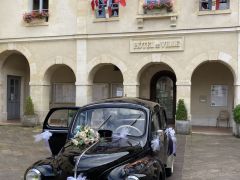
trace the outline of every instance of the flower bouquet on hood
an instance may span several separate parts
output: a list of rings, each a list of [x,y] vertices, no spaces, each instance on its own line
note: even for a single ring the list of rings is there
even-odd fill
[[[90,145],[98,141],[99,139],[99,133],[88,126],[81,126],[80,125],[79,130],[74,137],[74,138],[71,139],[72,144],[74,144],[76,146],[81,147],[85,145]]]

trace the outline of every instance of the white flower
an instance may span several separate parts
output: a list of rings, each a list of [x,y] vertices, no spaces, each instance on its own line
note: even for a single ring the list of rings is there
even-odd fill
[[[76,139],[72,139],[72,143],[76,146],[78,145],[78,141]]]
[[[72,143],[77,146],[82,145],[88,145],[93,143],[97,141],[98,141],[99,137],[99,135],[97,131],[95,131],[89,127],[86,127],[86,126],[82,128],[82,131],[77,132],[73,139],[72,138]],[[82,143],[79,143],[80,142]]]
[[[90,129],[90,132],[93,136],[95,132],[93,129]]]
[[[79,137],[84,138],[88,137],[87,136],[85,132],[83,131],[79,133]]]

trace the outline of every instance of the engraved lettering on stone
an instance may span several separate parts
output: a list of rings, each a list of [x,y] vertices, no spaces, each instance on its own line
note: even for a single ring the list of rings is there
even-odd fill
[[[133,52],[141,52],[164,51],[182,51],[183,49],[183,45],[184,41],[183,37],[178,37],[176,38],[155,39],[137,40],[130,40],[130,51]]]

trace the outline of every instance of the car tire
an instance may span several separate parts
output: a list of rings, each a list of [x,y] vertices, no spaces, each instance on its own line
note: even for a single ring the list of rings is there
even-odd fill
[[[165,168],[166,177],[170,177],[173,173],[173,163],[171,167],[172,168]]]
[[[162,170],[159,174],[159,178],[157,179],[162,180],[166,180],[166,174],[164,166],[161,164]]]

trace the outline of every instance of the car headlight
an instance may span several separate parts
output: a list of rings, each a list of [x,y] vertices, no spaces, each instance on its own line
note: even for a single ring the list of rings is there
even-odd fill
[[[26,178],[24,179],[29,180],[41,180],[41,174],[39,170],[35,169],[30,169],[26,174]]]
[[[132,175],[128,176],[127,176],[125,180],[138,180],[140,179],[136,176]]]

